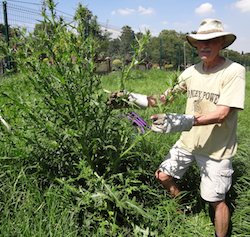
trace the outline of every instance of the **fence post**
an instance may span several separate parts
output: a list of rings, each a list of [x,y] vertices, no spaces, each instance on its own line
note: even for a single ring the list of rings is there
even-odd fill
[[[9,48],[9,28],[8,21],[7,6],[7,2],[5,1],[3,1],[3,13],[4,17],[5,33],[5,39],[7,43],[7,44]],[[7,55],[6,59],[7,69],[11,69],[11,66],[10,57]]]
[[[3,1],[3,13],[4,17],[5,33],[5,38],[8,45],[9,45],[9,28],[8,23],[7,8],[7,2],[5,1]]]

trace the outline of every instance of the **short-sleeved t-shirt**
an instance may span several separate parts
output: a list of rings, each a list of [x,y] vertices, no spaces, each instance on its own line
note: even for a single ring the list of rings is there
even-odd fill
[[[181,89],[186,90],[187,94],[186,114],[200,115],[215,111],[217,105],[224,105],[232,108],[229,114],[223,123],[209,124],[211,125],[194,126],[189,132],[182,132],[181,136],[178,142],[180,146],[194,154],[198,154],[208,156],[213,159],[219,160],[233,157],[236,153],[237,147],[236,131],[237,127],[237,118],[238,110],[244,109],[245,89],[245,68],[241,65],[230,60],[226,59],[223,65],[215,70],[214,72],[206,73],[203,71],[202,62],[192,66],[185,70],[179,77],[179,85]]]

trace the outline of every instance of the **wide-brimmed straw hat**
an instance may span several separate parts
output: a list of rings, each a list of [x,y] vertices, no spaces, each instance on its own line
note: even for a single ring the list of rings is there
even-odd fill
[[[188,42],[194,47],[196,47],[196,43],[197,41],[208,40],[220,37],[224,37],[225,40],[224,41],[223,49],[227,47],[233,43],[235,41],[236,37],[237,36],[232,33],[223,31],[225,30],[221,21],[216,19],[206,19],[202,21],[196,34],[188,34],[186,37]]]

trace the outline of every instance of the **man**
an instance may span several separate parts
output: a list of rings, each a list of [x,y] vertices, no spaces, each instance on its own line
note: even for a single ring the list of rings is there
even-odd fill
[[[230,188],[233,171],[232,164],[232,157],[235,155],[237,147],[236,135],[237,121],[237,113],[244,108],[245,86],[245,71],[244,67],[219,55],[220,50],[227,47],[233,43],[236,38],[234,34],[224,31],[222,24],[219,20],[211,19],[207,19],[202,21],[196,34],[189,34],[186,39],[191,45],[197,49],[201,62],[186,69],[179,77],[179,85],[175,87],[172,93],[180,91],[187,91],[186,115],[164,114],[154,115],[151,117],[154,121],[152,125],[152,130],[159,132],[170,132],[183,131],[180,138],[172,148],[166,158],[161,164],[156,172],[156,177],[172,196],[177,196],[180,192],[173,178],[180,179],[193,161],[196,161],[201,173],[201,185],[200,183],[201,197],[206,201],[208,201],[213,208],[215,213],[215,236],[222,237],[227,236],[230,217],[229,209],[225,201],[225,196]],[[151,104],[154,105],[154,101],[151,98]]]
[[[179,84],[174,88],[165,92],[165,95],[161,96],[161,100],[164,104],[169,93],[173,94],[182,91],[187,92],[186,114],[158,114],[150,116],[153,121],[151,128],[153,131],[163,133],[182,132],[180,138],[169,152],[165,159],[160,165],[155,174],[156,178],[160,181],[164,188],[174,197],[179,195],[180,191],[173,178],[181,179],[184,174],[190,165],[195,161],[199,167],[201,178],[200,188],[201,196],[205,201],[209,202],[214,210],[215,216],[215,236],[222,237],[227,236],[230,218],[229,209],[225,201],[226,194],[230,189],[233,171],[232,164],[232,157],[236,154],[237,144],[236,138],[237,118],[238,111],[244,109],[245,87],[245,68],[239,64],[223,57],[219,54],[221,49],[225,48],[232,44],[236,38],[234,34],[224,31],[221,21],[213,19],[205,19],[201,23],[197,33],[187,35],[187,40],[191,45],[197,49],[201,62],[186,69],[179,77]],[[134,103],[141,107],[155,106],[157,101],[154,97],[129,92],[128,97],[129,101]]]

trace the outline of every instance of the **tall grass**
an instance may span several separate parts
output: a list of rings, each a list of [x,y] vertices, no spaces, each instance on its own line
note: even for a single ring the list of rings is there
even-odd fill
[[[121,170],[107,179],[91,171],[88,167],[82,168],[82,179],[65,180],[60,178],[43,188],[41,176],[37,167],[29,166],[25,161],[30,151],[31,147],[23,147],[24,141],[11,135],[11,140],[7,140],[5,131],[1,129],[1,163],[0,174],[1,178],[0,185],[1,196],[0,200],[1,218],[0,232],[2,236],[150,236],[211,236],[213,232],[213,227],[209,218],[208,206],[200,199],[197,180],[199,176],[195,167],[191,168],[180,184],[188,192],[183,194],[190,199],[187,203],[194,206],[193,214],[188,214],[177,212],[181,207],[176,200],[172,200],[159,184],[153,178],[154,172],[163,157],[178,137],[178,135],[168,135],[150,134],[141,140],[140,144],[129,155],[129,159],[123,160],[126,170]],[[234,159],[234,184],[228,195],[228,199],[231,203],[232,217],[232,236],[248,236],[249,230],[249,179],[250,165],[248,160],[249,148],[249,138],[246,134],[249,130],[247,123],[249,110],[249,97],[247,92],[246,109],[240,113],[239,132],[239,147],[237,155]],[[143,79],[144,73],[140,73],[141,79],[128,79],[127,85],[134,91],[149,93],[165,87],[169,74],[161,71],[150,71],[145,73],[145,79]],[[34,96],[27,81],[18,75],[1,79],[1,93],[12,92],[12,88],[18,89],[19,93],[28,98],[27,94]],[[14,120],[19,122],[15,130],[16,133],[25,122],[19,117],[23,112],[15,106],[9,106],[10,101],[6,97],[1,97],[1,102],[5,105],[2,109],[2,114],[12,125]],[[166,109],[175,112],[183,112],[184,106],[180,97],[180,103],[176,105],[172,104]],[[102,78],[103,88],[112,89],[116,87],[110,81],[113,75]],[[136,110],[139,114],[147,120],[151,114],[157,112],[157,108],[145,110]],[[133,128],[129,133],[134,137],[139,136]],[[156,75],[160,79],[158,86],[154,84]],[[147,89],[144,80],[153,85]],[[249,82],[246,90],[249,91]],[[119,111],[123,114],[127,111]],[[76,182],[82,184],[76,186]],[[130,218],[133,212],[134,217]],[[85,166],[84,162],[80,165]],[[248,74],[248,82],[250,78]]]
[[[0,113],[11,126],[11,132],[0,126],[0,231],[2,236],[170,236],[197,236],[206,237],[212,235],[213,229],[208,213],[208,208],[199,196],[199,175],[195,166],[191,168],[179,185],[184,188],[183,197],[187,200],[185,205],[193,206],[193,214],[178,211],[183,207],[177,199],[171,199],[166,192],[154,178],[154,172],[168,150],[178,138],[179,134],[161,135],[150,132],[141,135],[126,118],[126,113],[134,110],[149,122],[150,114],[164,112],[184,113],[185,98],[181,95],[176,98],[175,102],[165,106],[143,110],[132,108],[115,110],[107,106],[107,95],[104,89],[113,91],[125,86],[126,90],[148,94],[159,94],[174,83],[175,74],[154,70],[142,72],[133,70],[129,67],[121,74],[117,72],[101,77],[95,73],[95,49],[99,46],[92,36],[83,35],[84,19],[78,18],[78,34],[68,30],[71,26],[64,23],[62,19],[56,17],[52,0],[46,1],[52,13],[50,17],[45,15],[44,24],[49,27],[37,35],[23,33],[19,38],[19,46],[16,56],[20,72],[11,76],[2,77],[0,83]],[[228,197],[232,204],[233,218],[233,236],[245,236],[250,233],[248,220],[249,210],[245,205],[249,202],[249,173],[248,150],[249,139],[246,133],[248,129],[248,109],[240,114],[239,135],[239,151],[234,161],[235,168],[234,185]],[[78,11],[78,17],[85,11],[80,4]],[[47,58],[41,59],[40,54],[45,54]],[[249,98],[247,93],[247,107]]]

